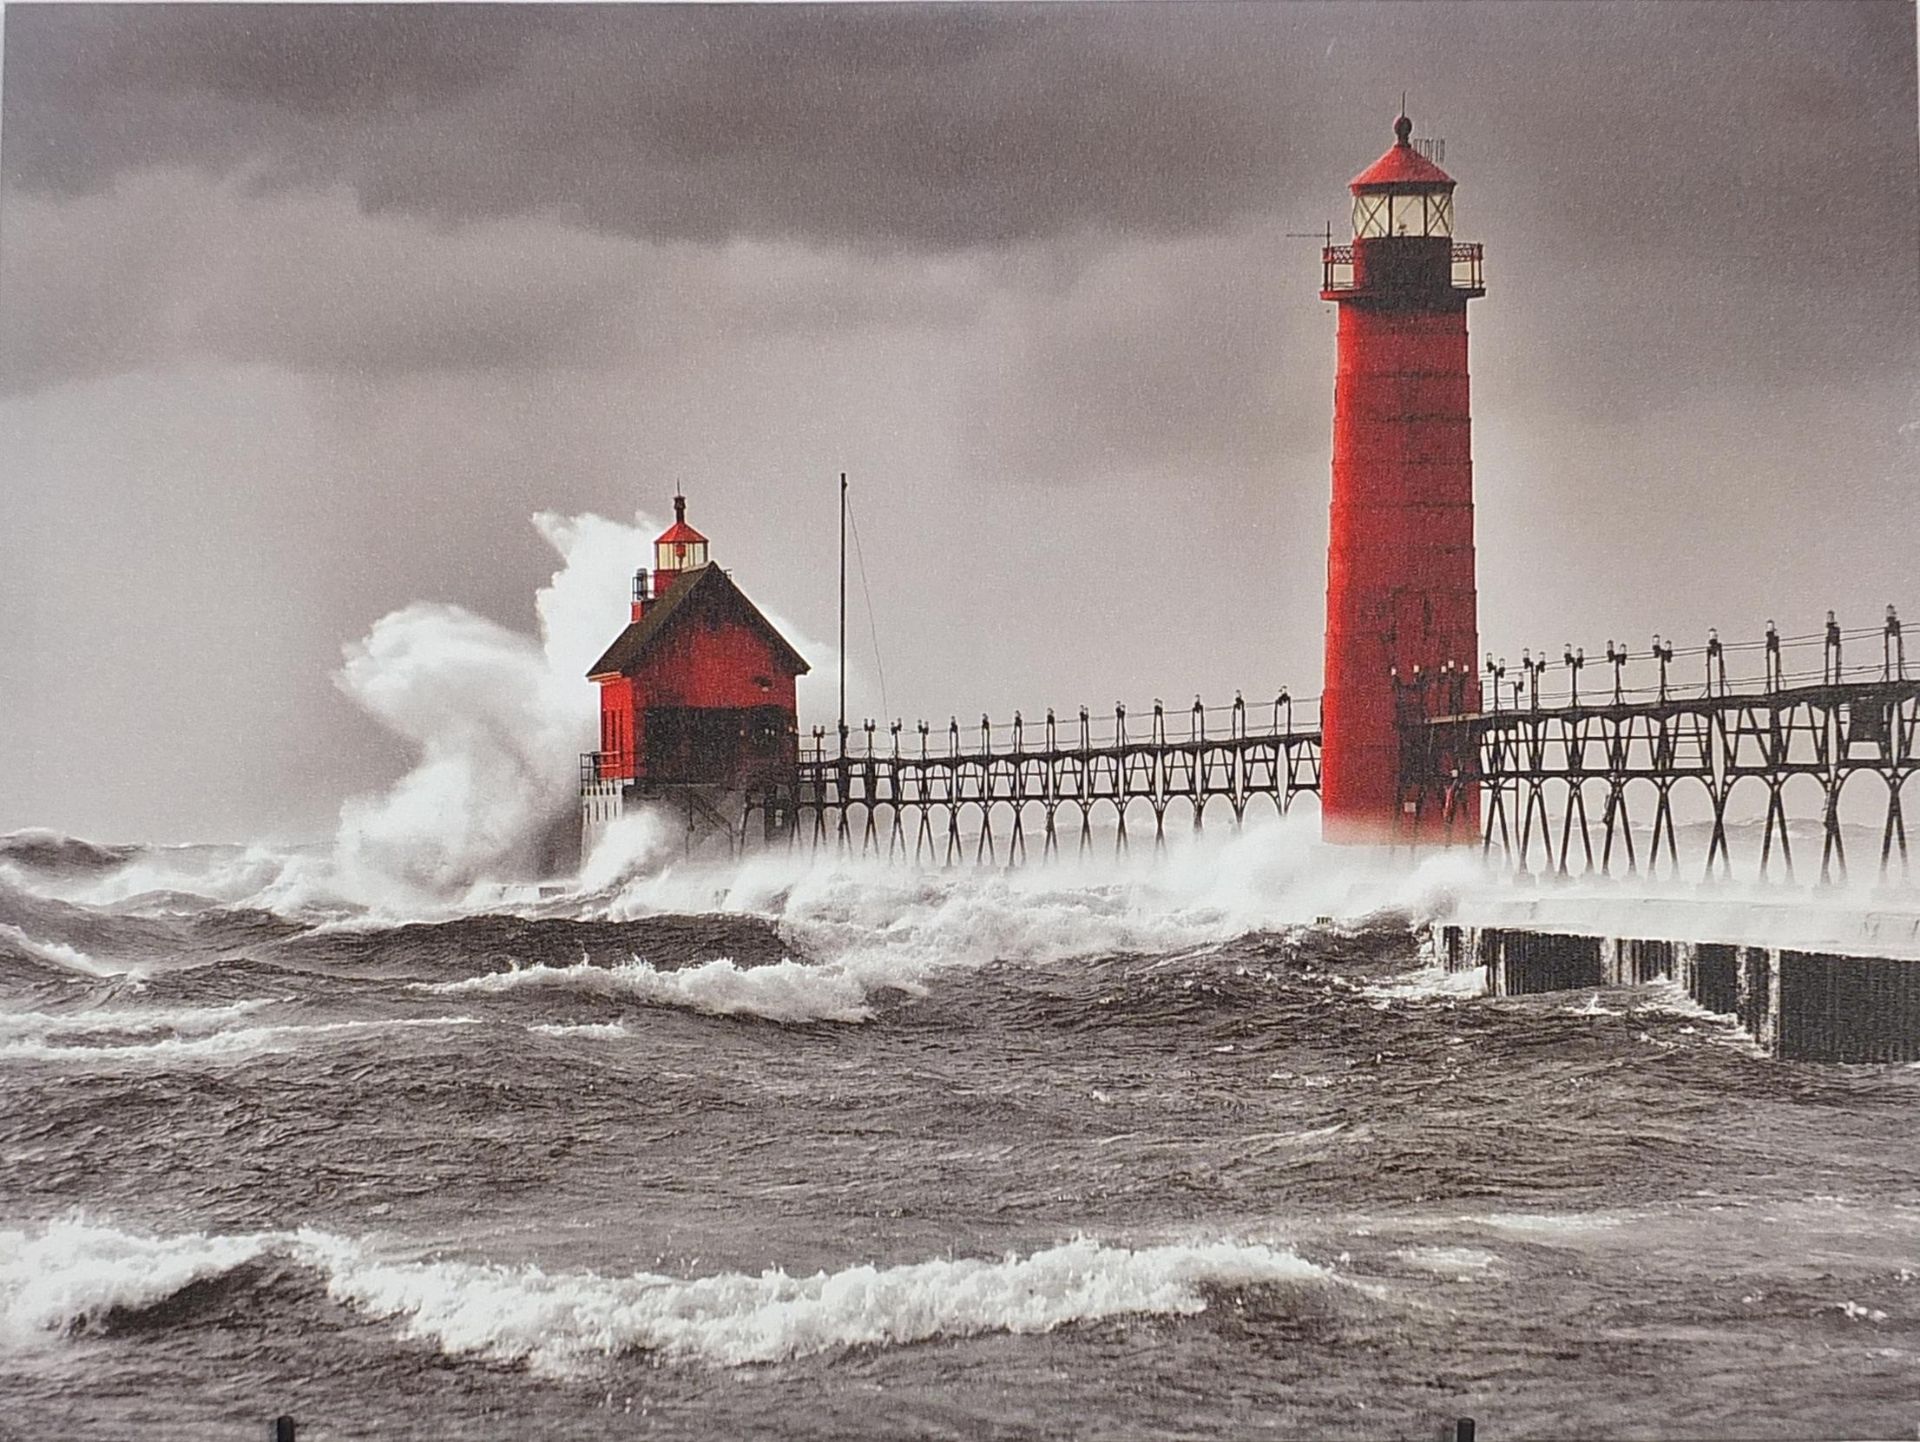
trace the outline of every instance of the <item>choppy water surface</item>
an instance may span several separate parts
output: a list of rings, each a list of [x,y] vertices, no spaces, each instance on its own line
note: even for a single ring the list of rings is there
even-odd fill
[[[175,876],[259,859],[168,857],[168,884],[141,889],[141,856],[43,842],[0,867],[0,1436],[257,1439],[274,1412],[296,1414],[306,1437],[1416,1437],[1470,1414],[1486,1437],[1913,1436],[1920,1425],[1920,1071],[1778,1064],[1664,990],[1483,1002],[1422,965],[1403,916],[1312,924],[1325,898],[1301,892],[1261,913],[1261,877],[1230,861],[1166,879],[807,872],[698,880],[414,924],[241,906]]]

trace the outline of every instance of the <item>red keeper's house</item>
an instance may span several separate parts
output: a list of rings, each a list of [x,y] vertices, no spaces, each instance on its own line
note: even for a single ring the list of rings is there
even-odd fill
[[[759,809],[769,830],[790,820],[798,756],[796,681],[810,666],[709,556],[709,540],[687,523],[685,496],[675,496],[675,522],[656,540],[653,570],[636,572],[630,622],[587,673],[600,693],[600,748],[582,764],[582,802],[585,839],[632,803],[656,798],[685,802],[690,831],[746,819]]]

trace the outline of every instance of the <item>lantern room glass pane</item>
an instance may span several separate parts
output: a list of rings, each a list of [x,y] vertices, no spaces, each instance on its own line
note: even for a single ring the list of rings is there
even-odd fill
[[[1433,236],[1451,236],[1453,230],[1452,197],[1450,193],[1441,192],[1426,196],[1425,234]]]
[[[1397,194],[1391,197],[1390,225],[1389,233],[1396,236],[1418,236],[1446,233],[1429,229],[1431,217],[1430,202],[1432,197],[1425,193]]]
[[[1354,233],[1356,237],[1374,237],[1387,234],[1387,197],[1379,195],[1363,195],[1354,197]]]

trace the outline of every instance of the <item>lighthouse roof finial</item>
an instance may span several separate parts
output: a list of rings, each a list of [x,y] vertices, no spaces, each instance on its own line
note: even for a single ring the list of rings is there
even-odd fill
[[[689,544],[706,542],[707,538],[686,523],[686,497],[677,490],[674,499],[674,523],[656,539],[656,544],[680,542]]]
[[[1350,189],[1356,194],[1367,192],[1404,192],[1453,187],[1453,179],[1421,150],[1411,144],[1412,122],[1403,110],[1394,123],[1395,143],[1371,166],[1350,182]]]

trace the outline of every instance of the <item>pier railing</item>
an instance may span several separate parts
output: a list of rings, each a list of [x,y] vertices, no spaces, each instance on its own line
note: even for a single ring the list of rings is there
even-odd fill
[[[802,764],[824,764],[843,754],[857,758],[917,755],[929,758],[1107,749],[1137,745],[1273,736],[1318,730],[1318,698],[1294,699],[1284,690],[1271,700],[1250,703],[1238,694],[1230,705],[1205,706],[1197,697],[1191,707],[1168,709],[1160,700],[1130,713],[1124,702],[1099,715],[1082,706],[1074,717],[1061,718],[1051,707],[1031,722],[1018,710],[1009,721],[995,722],[984,713],[977,723],[962,724],[956,715],[942,728],[920,719],[910,731],[897,719],[883,725],[871,718],[848,728],[843,745],[828,728],[815,726],[802,747]]]
[[[632,753],[624,751],[594,751],[579,754],[580,782],[583,788],[595,783],[610,782],[632,777],[634,769],[634,758]]]
[[[1785,636],[1770,620],[1762,637],[1725,643],[1712,628],[1700,645],[1682,646],[1656,633],[1642,650],[1611,639],[1594,656],[1568,645],[1559,656],[1524,648],[1517,663],[1487,655],[1482,678],[1486,709],[1511,711],[1568,705],[1689,699],[1781,690],[1809,685],[1904,681],[1908,670],[1901,624],[1895,607],[1888,606],[1884,622],[1870,627],[1844,628],[1831,611],[1823,628]],[[1420,686],[1437,703],[1444,690],[1443,677],[1420,678],[1400,677],[1401,684]]]
[[[1445,704],[1460,689],[1454,677],[1400,677],[1403,728],[1402,811],[1417,827],[1439,817],[1443,831],[1473,814],[1466,798],[1478,796],[1480,829],[1457,840],[1478,840],[1482,852],[1522,873],[1734,876],[1739,840],[1753,843],[1756,876],[1794,875],[1794,842],[1817,833],[1823,882],[1846,876],[1849,831],[1877,851],[1878,877],[1889,882],[1911,879],[1905,815],[1908,784],[1920,769],[1920,680],[1909,676],[1898,614],[1889,606],[1883,625],[1844,629],[1830,613],[1824,629],[1786,636],[1770,623],[1759,640],[1727,643],[1711,632],[1703,645],[1684,647],[1657,636],[1641,651],[1610,641],[1597,659],[1568,647],[1559,658],[1524,651],[1517,666],[1488,657],[1479,710],[1463,714]],[[1682,863],[1680,837],[1683,826],[1703,853]]]
[[[1250,703],[1238,695],[1231,705],[1209,708],[1200,701],[1171,711],[1158,700],[1144,713],[1121,706],[1097,719],[1085,707],[1066,720],[1049,710],[1032,722],[1017,711],[1010,722],[962,726],[957,717],[937,730],[922,720],[910,732],[897,720],[882,728],[870,719],[840,737],[816,728],[800,756],[795,837],[860,853],[947,863],[962,861],[1015,863],[1026,858],[1030,836],[1043,856],[1058,855],[1064,834],[1084,854],[1095,846],[1095,828],[1112,824],[1114,849],[1127,850],[1133,833],[1150,824],[1154,841],[1164,841],[1169,819],[1200,829],[1211,806],[1237,824],[1260,797],[1284,813],[1298,795],[1319,789],[1320,745],[1317,707],[1281,693],[1269,702]]]
[[[1845,878],[1851,849],[1875,852],[1883,884],[1912,884],[1905,814],[1920,761],[1920,678],[1910,675],[1899,619],[1890,607],[1882,625],[1784,634],[1770,623],[1758,639],[1681,645],[1662,636],[1637,649],[1610,640],[1593,658],[1569,645],[1557,657],[1525,649],[1516,663],[1489,655],[1482,673],[1395,676],[1401,724],[1399,835],[1475,847],[1490,864],[1533,876],[1794,877],[1796,854],[1819,842],[1821,881]],[[1284,693],[1256,701],[1089,711],[934,724],[874,721],[802,737],[792,786],[761,787],[747,800],[748,823],[791,844],[921,863],[1007,864],[1110,844],[1115,851],[1215,822],[1238,826],[1257,806],[1282,815],[1321,786],[1322,733],[1318,702]],[[582,802],[599,802],[624,757],[592,752],[582,760]]]

